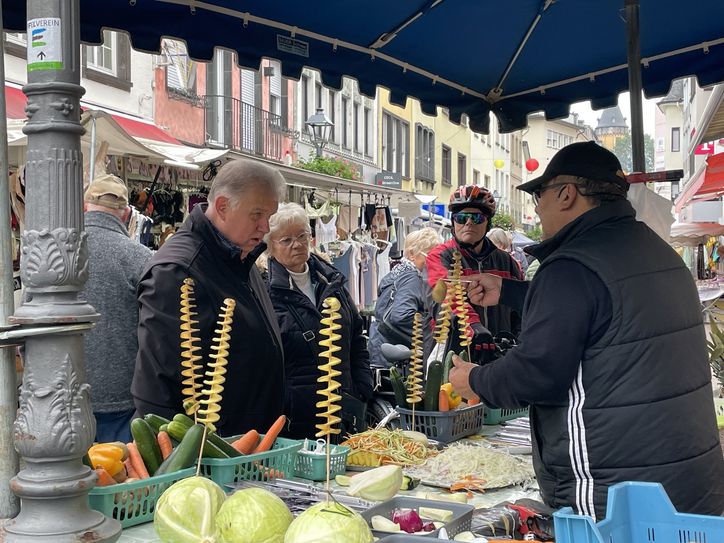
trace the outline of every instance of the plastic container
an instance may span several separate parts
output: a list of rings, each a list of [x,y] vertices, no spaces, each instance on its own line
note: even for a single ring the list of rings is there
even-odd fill
[[[326,480],[326,454],[315,454],[311,452],[300,449],[297,453],[296,459],[295,474],[298,477],[315,481],[322,481]],[[332,445],[330,455],[330,479],[338,475],[344,474],[346,470],[346,461],[350,448],[345,446]]]
[[[89,493],[89,504],[91,508],[119,521],[124,529],[125,528],[152,521],[157,501],[163,492],[175,482],[195,474],[195,467],[174,472],[126,483],[93,488]]]
[[[716,517],[679,513],[675,509],[661,485],[657,483],[625,482],[612,486],[609,490],[607,504],[607,518],[596,524],[590,517],[573,514],[572,508],[566,508],[554,513],[555,537],[557,543],[705,543],[724,542],[724,517]]]
[[[482,403],[476,405],[445,412],[437,411],[415,411],[415,430],[423,433],[429,438],[442,443],[448,443],[479,432],[483,425],[485,407]],[[400,415],[402,428],[406,430],[412,430],[412,410],[404,408],[396,407]]]
[[[444,501],[431,500],[401,496],[396,496],[390,500],[383,502],[360,513],[370,524],[372,516],[379,515],[391,519],[393,510],[400,508],[411,508],[417,510],[421,507],[425,507],[452,511],[453,517],[444,526],[450,539],[461,532],[470,530],[472,522],[474,507],[470,505]],[[372,530],[373,534],[378,537],[394,536],[427,537],[435,538],[440,530],[422,533],[418,535],[412,534],[394,534],[384,531]]]
[[[484,424],[489,425],[494,425],[504,421],[510,420],[528,415],[529,411],[528,407],[515,409],[495,409],[486,407],[484,417]]]
[[[232,484],[242,480],[268,481],[278,478],[289,478],[294,475],[297,452],[302,446],[304,442],[278,437],[275,441],[272,449],[266,452],[256,454],[244,455],[238,457],[221,459],[203,458],[201,464],[201,474],[209,478],[223,488],[225,484]],[[230,442],[235,441],[239,436],[225,438]]]

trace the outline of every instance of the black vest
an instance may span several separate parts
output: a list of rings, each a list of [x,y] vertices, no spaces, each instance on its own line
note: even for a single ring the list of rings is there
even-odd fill
[[[693,278],[678,254],[646,225],[635,220],[635,213],[627,201],[592,209],[531,252],[542,259],[539,274],[555,259],[577,260],[599,276],[609,291],[612,303],[612,318],[609,328],[597,343],[587,347],[565,404],[531,407],[531,418],[534,437],[534,458],[540,486],[546,500],[554,506],[571,505],[581,513],[604,519],[608,487],[619,481],[649,481],[662,483],[678,511],[720,515],[724,508],[724,463],[715,421],[711,380],[701,308]]]

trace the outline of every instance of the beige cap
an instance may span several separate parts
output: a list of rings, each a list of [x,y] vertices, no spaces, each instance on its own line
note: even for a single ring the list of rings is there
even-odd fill
[[[117,176],[110,174],[105,174],[93,180],[88,187],[84,196],[84,201],[93,204],[115,209],[122,209],[128,206],[128,192],[125,183]]]

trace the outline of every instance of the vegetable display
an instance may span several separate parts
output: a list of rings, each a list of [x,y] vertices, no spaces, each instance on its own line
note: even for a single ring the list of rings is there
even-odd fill
[[[374,539],[371,531],[365,519],[357,513],[336,502],[326,501],[312,506],[295,518],[289,527],[284,538],[284,543],[372,543]]]
[[[378,463],[373,465],[390,464],[396,464],[402,466],[406,466],[422,464],[426,459],[437,454],[437,450],[409,437],[401,430],[390,430],[382,428],[368,430],[351,436],[340,444],[351,447],[347,462],[352,465],[366,465],[364,464],[355,464],[356,455],[364,453],[378,459]]]
[[[351,478],[348,490],[348,494],[352,496],[358,496],[367,500],[380,501],[391,499],[401,488],[403,480],[403,475],[401,467],[396,465],[386,465],[356,475]]]
[[[282,500],[274,494],[261,488],[246,488],[237,491],[222,504],[216,516],[216,526],[224,543],[283,543],[286,531],[292,522],[293,516]]]

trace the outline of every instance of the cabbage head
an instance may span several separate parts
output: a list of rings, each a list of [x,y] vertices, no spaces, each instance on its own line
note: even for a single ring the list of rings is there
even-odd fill
[[[330,501],[315,504],[299,515],[291,524],[284,538],[284,543],[372,543],[374,539],[366,520],[359,514],[335,502]]]
[[[216,524],[225,543],[283,543],[285,533],[294,517],[282,500],[274,494],[261,488],[246,488],[238,491],[228,498],[219,511],[216,517]]]
[[[218,543],[220,540],[215,521],[215,517],[225,499],[225,495],[222,489],[214,482],[203,477],[190,477],[176,482],[164,491],[157,503],[154,515],[154,527],[161,541],[165,543]]]

